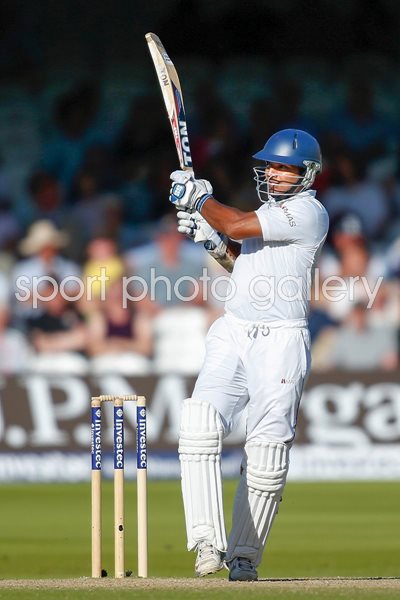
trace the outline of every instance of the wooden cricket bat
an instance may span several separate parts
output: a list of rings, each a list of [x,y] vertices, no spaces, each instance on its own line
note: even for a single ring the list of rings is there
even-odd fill
[[[193,171],[191,153],[189,143],[185,110],[180,82],[174,65],[157,35],[153,33],[146,33],[146,38],[159,82],[168,116],[171,126],[181,169],[184,170]]]
[[[193,167],[188,135],[186,117],[180,81],[175,67],[158,36],[153,33],[147,33],[145,37],[148,44],[149,49],[155,68],[172,130],[181,169],[189,171],[193,173]],[[211,255],[218,262],[228,271],[232,271],[234,259],[228,251],[225,257],[216,256],[213,252],[216,246],[205,237],[196,238],[196,242],[205,241],[204,247]],[[204,234],[199,230],[201,236]]]

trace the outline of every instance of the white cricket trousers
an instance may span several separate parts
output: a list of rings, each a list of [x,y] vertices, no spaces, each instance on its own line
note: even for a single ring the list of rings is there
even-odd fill
[[[305,382],[311,366],[309,331],[305,320],[281,321],[255,323],[242,320],[226,314],[213,323],[207,335],[205,359],[192,395],[193,399],[210,403],[219,413],[224,429],[224,437],[229,434],[246,405],[248,409],[246,432],[246,441],[276,441],[290,444],[294,437],[299,404]]]

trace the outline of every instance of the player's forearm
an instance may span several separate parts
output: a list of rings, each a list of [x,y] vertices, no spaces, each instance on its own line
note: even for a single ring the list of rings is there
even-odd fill
[[[220,203],[213,198],[209,198],[204,204],[201,209],[201,214],[212,227],[221,233],[225,234],[230,238],[233,230],[244,215],[243,212],[235,208],[228,207]]]
[[[211,226],[221,233],[225,234],[229,238],[235,240],[251,237],[258,235],[259,222],[255,213],[244,212],[238,209],[226,206],[220,203],[213,198],[208,198],[201,208],[201,214]]]

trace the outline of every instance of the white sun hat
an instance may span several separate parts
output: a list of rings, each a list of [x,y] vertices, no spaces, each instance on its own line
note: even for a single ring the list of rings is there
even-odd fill
[[[68,240],[67,234],[57,229],[51,221],[47,220],[39,220],[32,224],[26,237],[20,242],[19,247],[21,254],[26,255],[31,255],[36,253],[47,246],[53,246],[57,248],[62,248],[67,244]]]

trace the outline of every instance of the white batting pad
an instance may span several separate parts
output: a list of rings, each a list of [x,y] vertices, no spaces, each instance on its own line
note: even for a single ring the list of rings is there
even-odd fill
[[[179,444],[179,452],[181,464],[182,488],[188,543],[188,550],[194,550],[200,541],[206,541],[210,543],[222,552],[226,552],[226,537],[224,521],[221,470],[222,425],[219,415],[213,406],[206,402],[189,399],[183,403]]]
[[[261,562],[262,553],[278,507],[286,480],[289,463],[289,446],[283,443],[273,442],[252,442],[245,445],[245,457],[242,473],[235,500],[232,523],[232,530],[229,537],[226,558],[227,562],[236,557],[245,557],[250,559],[255,567]]]

